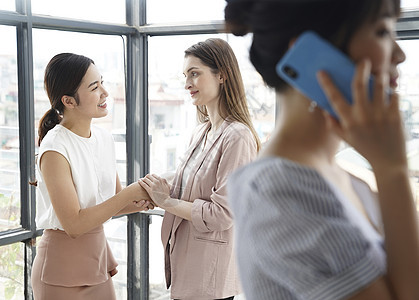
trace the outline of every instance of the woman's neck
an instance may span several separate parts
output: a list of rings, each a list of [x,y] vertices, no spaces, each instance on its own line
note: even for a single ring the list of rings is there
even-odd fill
[[[220,126],[224,120],[224,119],[220,114],[218,107],[218,106],[213,107],[209,106],[206,106],[209,118],[211,124],[211,128],[210,130],[211,132],[215,132]]]
[[[291,92],[282,96],[280,109],[276,127],[269,142],[261,153],[262,156],[281,156],[300,163],[314,167],[329,164],[335,164],[334,158],[340,144],[340,139],[329,130],[325,117],[318,107],[312,112],[309,111],[310,101],[300,94]]]
[[[59,124],[63,126],[74,133],[82,137],[89,138],[91,135],[91,119],[89,120],[76,120],[64,117]]]

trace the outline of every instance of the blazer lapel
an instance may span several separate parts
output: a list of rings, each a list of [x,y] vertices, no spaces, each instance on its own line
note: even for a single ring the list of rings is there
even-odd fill
[[[194,165],[191,169],[190,174],[186,183],[185,187],[183,187],[183,192],[180,199],[188,199],[188,201],[193,202],[194,199],[190,199],[192,188],[193,182],[196,174],[203,163],[205,159],[209,153],[216,145],[218,140],[224,131],[231,123],[230,118],[226,118],[221,125],[217,130],[214,135],[211,139],[207,140],[207,144],[203,152],[199,155],[198,155]],[[199,137],[194,144],[193,149],[189,149],[190,151],[188,157],[184,162],[182,168],[180,179],[181,179],[183,175],[183,171],[186,164],[190,158],[193,152],[205,136],[210,125],[208,121],[208,125],[203,128],[205,129],[201,132]],[[172,231],[173,236],[180,224],[184,219],[176,216],[173,224]]]
[[[183,196],[183,192],[181,196],[181,191],[182,179],[185,167],[191,156],[194,150],[199,144],[204,137],[210,125],[209,121],[196,134],[198,138],[192,140],[190,146],[187,150],[187,155],[184,160],[180,165],[178,169],[180,171],[176,177],[175,177],[172,185],[170,194],[172,198],[185,199]],[[165,212],[165,217],[163,220],[161,238],[165,249],[172,235],[174,236],[176,230],[183,219],[167,212]],[[183,191],[185,191],[185,187],[183,187]],[[171,245],[171,249],[173,249],[173,245]],[[174,244],[174,239],[172,239],[172,240]]]

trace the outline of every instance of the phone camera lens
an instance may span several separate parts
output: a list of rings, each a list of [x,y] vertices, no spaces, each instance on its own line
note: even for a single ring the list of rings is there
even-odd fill
[[[293,79],[296,79],[298,77],[298,73],[291,67],[287,65],[286,64],[283,68],[283,72],[288,76]]]

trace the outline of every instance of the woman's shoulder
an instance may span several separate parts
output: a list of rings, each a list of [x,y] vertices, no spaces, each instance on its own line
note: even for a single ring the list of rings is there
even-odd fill
[[[263,203],[259,201],[259,205],[266,205],[285,206],[289,209],[307,209],[313,199],[318,203],[319,209],[327,208],[332,210],[339,209],[336,205],[336,196],[330,186],[320,174],[314,169],[280,157],[265,157],[257,160],[237,170],[230,176],[229,183],[229,189],[234,195],[240,195],[237,199],[240,203],[242,199],[247,199],[251,202],[255,199],[263,199]],[[290,203],[292,199],[293,208],[289,207]],[[341,214],[335,210],[334,214]]]
[[[281,157],[270,157],[260,158],[236,171],[234,174],[235,177],[242,177],[248,181],[259,183],[271,184],[276,186],[285,183],[288,187],[289,183],[296,184],[303,184],[309,181],[320,180],[321,178],[318,172],[311,168],[289,160]]]
[[[227,124],[227,126],[224,131],[226,135],[227,134],[232,135],[243,134],[243,133],[252,135],[252,133],[249,127],[245,124],[241,122],[233,120],[234,121],[228,120],[226,120]]]
[[[227,119],[226,124],[221,135],[222,139],[220,140],[228,142],[229,144],[238,142],[253,143],[257,144],[256,143],[254,136],[250,129],[247,125],[242,123],[238,121],[228,121]]]
[[[50,147],[53,145],[58,145],[56,144],[64,143],[65,139],[65,132],[64,127],[58,124],[53,128],[47,132],[47,133],[42,140],[40,147],[41,148]]]
[[[269,190],[276,189],[280,186],[283,185],[286,180],[286,171],[282,163],[282,159],[278,157],[270,157],[266,158],[260,158],[238,169],[232,173],[229,179],[229,189],[236,192],[239,191],[248,195],[248,193],[253,194],[257,194],[264,193]],[[249,192],[244,190],[249,189]]]

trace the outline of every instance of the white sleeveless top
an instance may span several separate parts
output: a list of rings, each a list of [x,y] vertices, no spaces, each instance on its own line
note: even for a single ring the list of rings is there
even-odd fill
[[[73,181],[67,184],[74,184],[80,204],[81,209],[93,206],[101,203],[115,195],[116,185],[116,166],[114,142],[111,134],[104,129],[94,126],[91,127],[91,137],[85,138],[77,135],[61,125],[57,125],[49,131],[42,141],[39,150],[36,168],[36,175],[38,183],[37,194],[37,207],[36,218],[37,228],[48,229],[63,229],[54,211],[40,168],[39,163],[44,153],[48,151],[54,151],[60,153],[69,163],[71,170]]]

